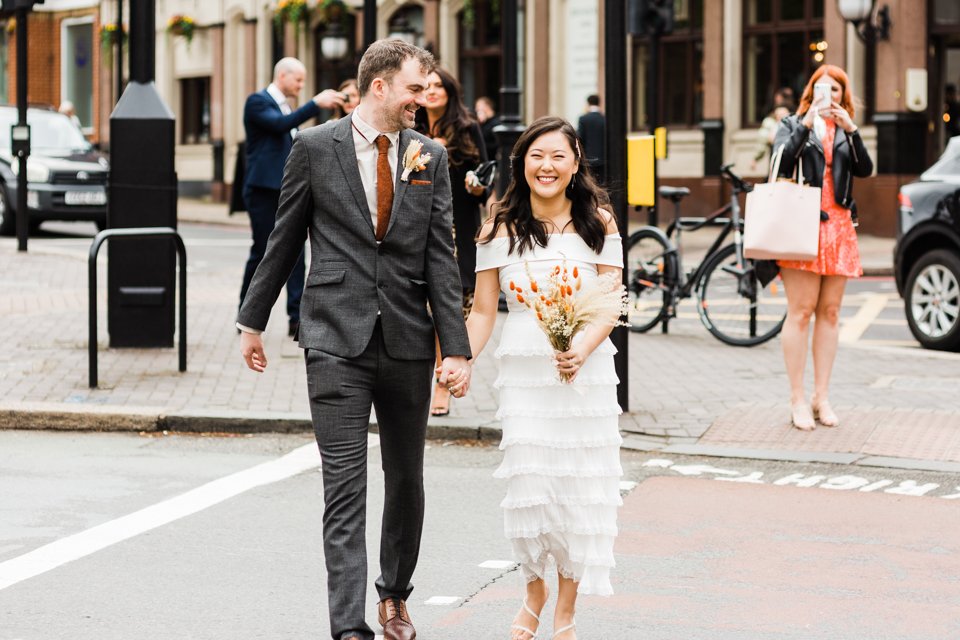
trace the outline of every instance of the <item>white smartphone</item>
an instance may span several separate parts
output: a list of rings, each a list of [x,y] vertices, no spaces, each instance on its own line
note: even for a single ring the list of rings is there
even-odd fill
[[[820,110],[829,109],[832,103],[832,85],[829,83],[818,83],[820,82],[814,84],[814,95],[813,106]]]

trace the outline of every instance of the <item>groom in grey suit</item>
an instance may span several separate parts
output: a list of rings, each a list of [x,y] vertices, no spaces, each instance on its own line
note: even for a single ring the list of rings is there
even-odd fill
[[[372,404],[377,412],[385,487],[380,554],[379,617],[386,640],[410,640],[417,637],[405,604],[413,588],[411,580],[418,558],[424,510],[423,457],[437,335],[443,357],[439,378],[461,397],[469,387],[471,351],[461,311],[461,285],[453,252],[451,194],[445,148],[410,130],[417,104],[435,62],[428,52],[399,40],[380,40],[367,49],[357,70],[361,102],[351,116],[298,133],[286,164],[275,228],[238,316],[242,354],[249,368],[259,372],[267,365],[260,333],[308,235],[310,241],[311,265],[301,303],[300,346],[304,348],[313,425],[321,454],[325,504],[323,528],[331,630],[333,640],[374,640],[374,633],[365,621],[366,570],[365,521],[367,471],[367,431]],[[416,140],[432,158],[404,173],[404,151]]]

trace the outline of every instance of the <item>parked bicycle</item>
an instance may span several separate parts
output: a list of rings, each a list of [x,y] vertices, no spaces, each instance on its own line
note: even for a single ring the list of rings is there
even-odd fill
[[[721,168],[721,174],[732,186],[730,202],[705,217],[680,217],[680,203],[691,192],[686,188],[660,186],[660,197],[674,203],[674,219],[665,232],[654,226],[646,226],[631,234],[628,240],[627,262],[629,271],[630,322],[632,331],[647,332],[661,322],[663,333],[667,333],[670,320],[677,318],[679,302],[695,296],[699,318],[710,333],[723,342],[735,346],[754,346],[768,341],[780,332],[786,313],[786,297],[779,276],[772,276],[775,267],[744,258],[742,241],[743,221],[738,195],[752,191],[753,186],[732,172],[730,163]],[[701,262],[688,273],[683,270],[681,232],[698,230],[705,227],[720,227],[720,232]],[[723,245],[732,231],[733,243]]]

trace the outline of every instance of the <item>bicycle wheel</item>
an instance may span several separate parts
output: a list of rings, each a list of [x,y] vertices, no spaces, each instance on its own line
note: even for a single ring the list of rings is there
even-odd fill
[[[746,260],[745,268],[739,268],[736,258],[735,247],[732,243],[710,256],[696,287],[699,314],[703,324],[713,335],[724,343],[736,346],[753,346],[764,343],[778,334],[782,327],[787,307],[785,291],[779,275],[764,287],[757,279],[753,260]]]
[[[627,255],[629,310],[628,320],[631,332],[647,332],[658,324],[663,317],[669,301],[669,294],[664,282],[673,282],[670,278],[672,261],[668,260],[666,254],[668,247],[661,235],[649,229],[641,229],[629,236]]]

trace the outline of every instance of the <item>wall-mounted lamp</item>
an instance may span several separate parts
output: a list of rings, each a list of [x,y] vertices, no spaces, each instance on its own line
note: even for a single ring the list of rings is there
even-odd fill
[[[889,32],[891,25],[888,6],[877,7],[874,0],[837,0],[837,7],[842,18],[852,24],[861,40],[866,43],[872,43],[889,38]]]
[[[321,51],[325,59],[335,62],[342,60],[348,53],[349,45],[349,41],[340,22],[330,22],[326,27],[320,41]]]

